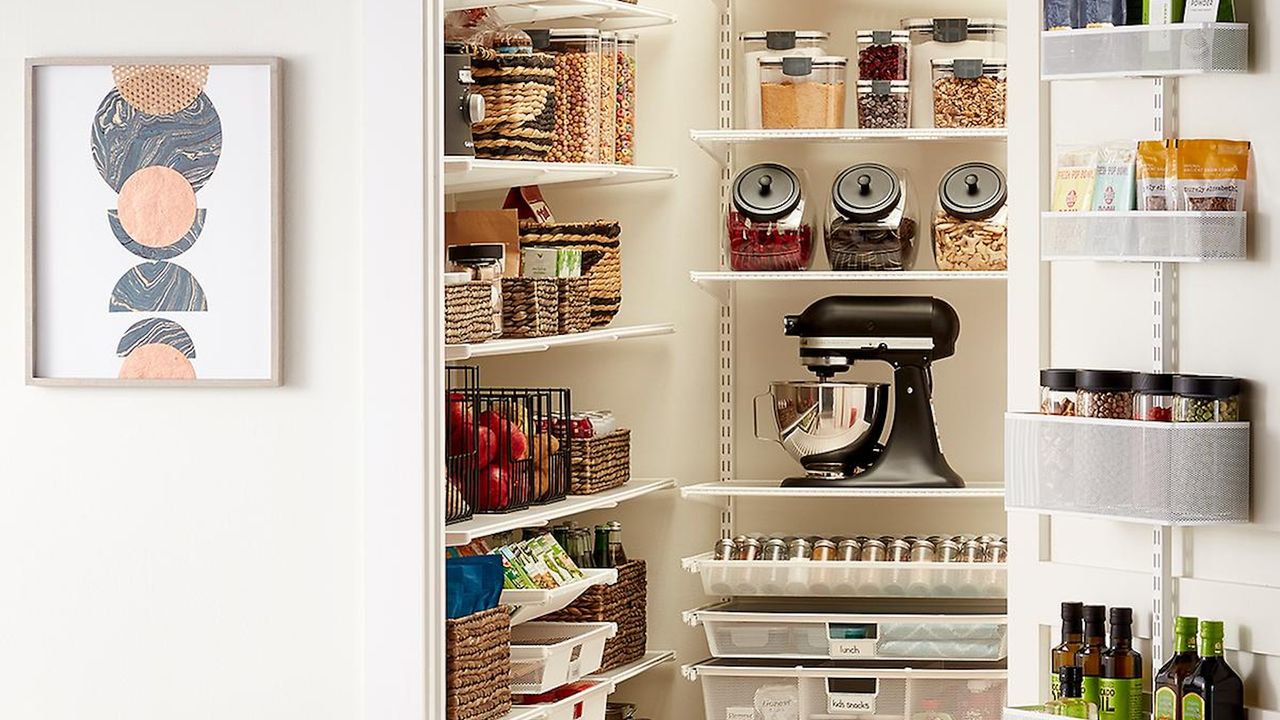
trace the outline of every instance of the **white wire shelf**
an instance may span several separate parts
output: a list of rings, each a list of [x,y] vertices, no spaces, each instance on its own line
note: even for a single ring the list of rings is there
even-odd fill
[[[516,529],[529,529],[543,527],[556,520],[589,511],[615,508],[622,502],[676,486],[676,480],[669,478],[654,479],[633,479],[621,487],[594,495],[570,496],[564,500],[545,506],[539,506],[506,514],[485,514],[477,515],[471,519],[445,528],[445,546],[450,547],[465,545],[477,539]]]
[[[1005,496],[1004,486],[996,484],[972,484],[964,488],[930,489],[897,488],[795,487],[780,487],[778,481],[756,480],[739,480],[730,482],[713,482],[690,485],[679,488],[683,499],[700,500],[715,503],[727,498],[762,498],[779,499],[784,498],[803,499],[807,498],[892,499],[971,499],[1002,500]]]
[[[444,188],[446,194],[458,194],[504,190],[514,186],[577,183],[593,183],[599,185],[625,184],[673,179],[679,175],[674,168],[595,164],[534,162],[482,159],[459,156],[444,156]]]
[[[636,677],[665,663],[674,661],[676,657],[675,651],[658,651],[650,650],[645,653],[644,657],[639,660],[605,672],[593,674],[585,679],[590,680],[607,680],[616,685]]]
[[[674,324],[652,324],[646,325],[609,328],[574,334],[534,338],[521,338],[499,339],[477,344],[445,345],[445,359],[450,361],[484,357],[542,352],[556,348],[607,343],[628,339],[668,335],[675,332]]]
[[[545,720],[547,716],[546,710],[539,706],[513,706],[507,715],[503,716],[502,720]]]
[[[779,272],[697,271],[690,272],[690,279],[703,289],[723,302],[728,298],[730,287],[738,283],[783,282],[914,282],[967,281],[1005,281],[1008,275],[1006,271],[977,272],[963,271],[925,271],[813,271]]]
[[[742,129],[720,130],[691,130],[690,138],[713,158],[722,163],[727,162],[727,151],[730,146],[763,143],[892,143],[915,142],[1007,142],[1008,130],[1003,128],[985,129],[945,129],[925,128],[903,129],[846,129],[820,129],[752,130]]]
[[[626,3],[619,0],[444,0],[444,9],[448,11],[486,7],[496,7],[499,15],[505,23],[512,25],[527,25],[566,19],[579,20],[603,30],[633,29],[669,25],[675,23],[677,18],[674,14],[639,4]]]
[[[568,606],[589,589],[598,585],[611,585],[617,582],[618,574],[616,569],[583,569],[584,578],[553,589],[511,589],[502,591],[500,603],[512,608],[511,625],[517,625],[531,621],[558,611]]]
[[[1181,23],[1169,25],[1143,25],[1108,28],[1042,32],[1042,80],[1088,80],[1141,77],[1169,77],[1218,73],[1242,73],[1248,70],[1249,26],[1245,23]]]
[[[1007,596],[1007,563],[828,561],[715,560],[713,552],[682,559],[682,567],[688,572],[699,575],[706,594],[713,597],[900,598],[1001,599]]]
[[[1041,219],[1041,258],[1048,261],[1167,262],[1187,263],[1246,260],[1247,256],[1247,212],[1137,211],[1131,212],[1044,212]]]

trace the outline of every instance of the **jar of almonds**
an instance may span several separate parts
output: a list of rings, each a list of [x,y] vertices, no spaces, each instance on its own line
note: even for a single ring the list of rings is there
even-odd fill
[[[939,186],[938,205],[933,218],[934,255],[938,269],[945,271],[1003,271],[1007,269],[1008,247],[1008,233],[1007,186],[1005,176],[998,168],[986,163],[974,162],[958,166],[946,174]]]

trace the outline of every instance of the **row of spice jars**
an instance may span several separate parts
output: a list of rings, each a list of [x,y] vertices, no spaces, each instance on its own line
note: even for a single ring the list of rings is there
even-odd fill
[[[554,162],[617,164],[634,165],[636,119],[637,36],[629,33],[601,31],[594,29],[566,29],[544,30],[527,30],[534,51],[547,53],[555,56],[555,120],[551,150],[547,159]]]
[[[993,535],[974,536],[970,535],[917,537],[913,536],[898,537],[886,536],[873,538],[864,536],[832,538],[785,536],[742,535],[735,538],[723,538],[717,542],[714,552],[715,560],[750,561],[832,561],[855,562],[930,562],[1001,563],[1007,560],[1008,538]]]
[[[1050,415],[1163,422],[1234,422],[1240,419],[1241,380],[1235,377],[1182,374],[1142,373],[1114,370],[1045,369],[1041,371],[1041,413]]]
[[[877,163],[860,163],[841,172],[833,183],[827,208],[824,239],[828,262],[834,271],[908,271],[915,268],[921,227],[909,174]],[[731,269],[739,271],[799,271],[811,268],[814,256],[814,207],[806,199],[804,173],[779,164],[767,163],[746,168],[734,181],[731,207],[726,221]],[[940,181],[932,225],[934,262],[942,271],[999,271],[1007,269],[1007,194],[1005,177],[999,169],[985,163],[967,163],[950,170]]]

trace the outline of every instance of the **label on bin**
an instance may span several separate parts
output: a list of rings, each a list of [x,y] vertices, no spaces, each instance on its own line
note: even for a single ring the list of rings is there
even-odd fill
[[[876,703],[879,685],[875,678],[828,678],[827,683],[828,713],[839,715],[876,715]]]
[[[830,639],[830,658],[837,659],[875,657],[877,640],[873,639]]]
[[[755,720],[756,716],[754,707],[730,707],[726,709],[725,720]]]

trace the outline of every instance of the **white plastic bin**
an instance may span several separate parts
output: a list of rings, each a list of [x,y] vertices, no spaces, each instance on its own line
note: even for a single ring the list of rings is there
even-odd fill
[[[583,683],[583,690],[554,703],[525,705],[517,705],[517,709],[536,708],[541,709],[543,720],[604,720],[609,696],[614,690],[614,683],[606,681]]]
[[[513,693],[528,694],[541,694],[577,680],[596,671],[601,667],[606,641],[616,635],[616,623],[602,623],[530,622],[513,627],[511,649],[511,688]]]
[[[918,563],[821,561],[750,561],[714,560],[712,552],[683,560],[686,570],[700,574],[706,594],[714,596],[857,597],[967,598],[1002,599],[1007,596],[1007,573],[1005,563],[922,562]]]

